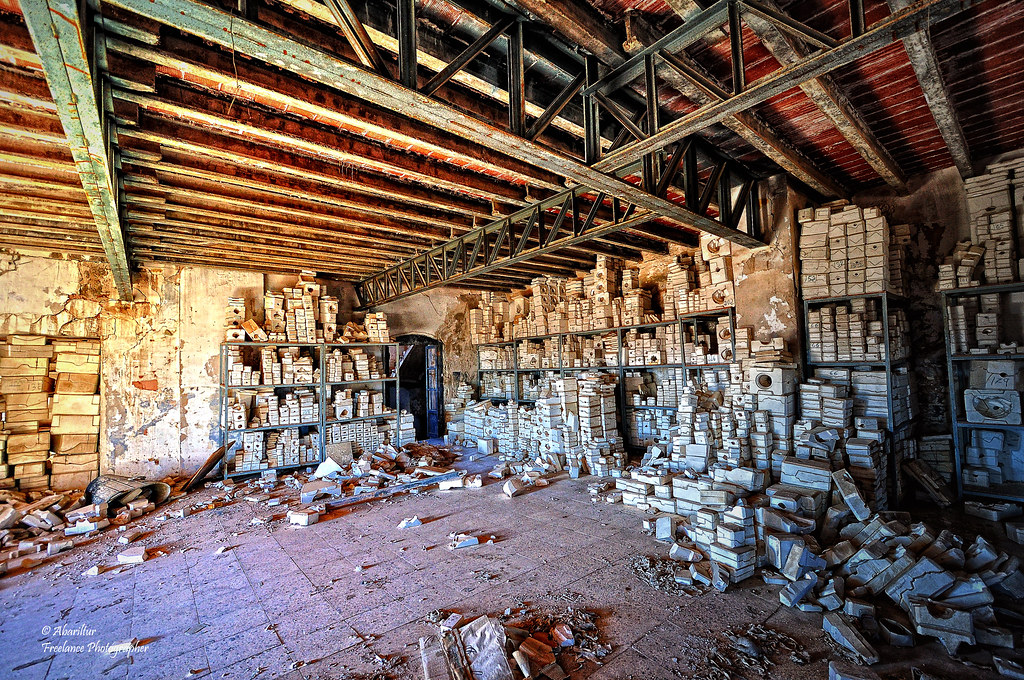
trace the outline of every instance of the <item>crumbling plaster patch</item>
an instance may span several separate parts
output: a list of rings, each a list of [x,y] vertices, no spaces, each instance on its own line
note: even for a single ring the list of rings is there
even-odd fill
[[[0,335],[21,333],[54,336],[100,338],[102,348],[100,461],[102,471],[158,477],[190,471],[207,458],[218,438],[219,387],[219,346],[223,338],[223,301],[234,294],[253,300],[253,307],[261,307],[263,275],[209,269],[168,267],[136,274],[135,298],[131,303],[117,300],[108,268],[104,264],[63,258],[0,256]]]
[[[468,317],[469,310],[479,306],[480,294],[452,289],[438,289],[380,306],[378,310],[388,315],[390,333],[393,338],[408,334],[418,334],[436,338],[443,345],[443,382],[446,397],[454,395],[460,381],[455,375],[468,382],[475,382],[477,373],[477,359],[475,347],[471,344]]]

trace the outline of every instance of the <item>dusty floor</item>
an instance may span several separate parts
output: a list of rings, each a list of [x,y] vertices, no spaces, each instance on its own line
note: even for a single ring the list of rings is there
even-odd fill
[[[509,500],[494,482],[481,489],[426,494],[370,504],[334,514],[307,528],[287,526],[282,510],[240,501],[182,519],[140,521],[155,530],[143,540],[155,556],[143,564],[89,578],[81,573],[93,564],[115,565],[120,546],[112,532],[31,572],[0,579],[0,678],[162,678],[245,678],[372,678],[381,668],[377,656],[394,660],[390,678],[419,679],[418,638],[436,630],[423,617],[436,608],[457,611],[469,617],[520,607],[556,612],[572,605],[597,612],[604,639],[614,649],[601,668],[592,663],[570,670],[572,678],[657,680],[703,676],[708,656],[725,630],[757,622],[795,636],[809,651],[812,663],[802,666],[779,657],[770,678],[825,678],[832,652],[820,627],[821,617],[780,607],[776,589],[753,579],[727,592],[691,597],[671,596],[636,580],[626,563],[635,555],[663,555],[666,549],[640,533],[641,515],[622,506],[591,504],[584,480],[569,480],[563,473],[549,485]],[[992,675],[952,662],[936,643],[906,651],[882,647],[883,664],[874,668],[887,678],[909,678],[912,664],[934,672],[937,678],[984,678]],[[452,530],[495,537],[494,544],[452,551],[445,548]],[[94,649],[134,638],[142,643],[132,654],[100,654]],[[402,518],[416,515],[426,522],[418,528],[395,530]],[[173,509],[216,494],[207,489],[168,506]],[[253,525],[250,520],[274,516],[270,523]],[[232,546],[224,555],[213,555],[220,546]]]

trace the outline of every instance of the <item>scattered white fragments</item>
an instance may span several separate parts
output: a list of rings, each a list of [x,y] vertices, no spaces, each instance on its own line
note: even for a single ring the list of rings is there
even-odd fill
[[[458,627],[463,618],[461,614],[457,613],[452,613],[439,624],[442,630],[452,630]]]
[[[479,539],[475,536],[462,533],[454,532],[448,535],[451,540],[451,542],[448,547],[451,551],[452,550],[479,545]]]
[[[527,485],[521,480],[517,478],[512,478],[505,482],[502,487],[503,493],[510,498],[517,496],[525,492]]]
[[[141,527],[129,528],[121,527],[121,534],[118,538],[118,543],[124,545],[131,544],[145,534],[146,529]]]
[[[290,525],[309,526],[317,523],[320,518],[320,512],[312,509],[301,509],[299,510],[292,510],[288,511],[287,516]]]
[[[669,552],[669,558],[683,562],[700,562],[704,558],[703,554],[696,550],[684,546],[674,542]]]
[[[119,564],[140,564],[147,559],[146,548],[144,545],[138,544],[140,545],[133,546],[118,554],[117,558]]]
[[[416,516],[411,517],[403,519],[400,523],[397,528],[402,529],[410,528],[422,525],[422,521]]]
[[[454,489],[459,489],[464,488],[465,485],[463,476],[459,476],[454,478],[440,481],[438,484],[438,491],[448,491]]]

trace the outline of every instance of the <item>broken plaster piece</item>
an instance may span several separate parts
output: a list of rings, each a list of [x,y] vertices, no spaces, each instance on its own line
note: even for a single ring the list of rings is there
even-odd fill
[[[505,482],[502,487],[503,493],[510,498],[512,498],[521,494],[526,491],[527,485],[517,478],[512,478]]]
[[[127,549],[116,556],[119,564],[140,564],[145,561],[147,557],[146,553],[146,549],[144,545],[136,545]]]
[[[422,521],[416,516],[411,517],[403,519],[400,523],[397,528],[400,529],[405,529],[414,527],[422,525]]]
[[[865,663],[871,665],[879,662],[878,653],[846,617],[838,612],[828,612],[823,619],[823,628],[832,638],[835,642],[857,655]]]
[[[451,550],[479,545],[479,539],[475,536],[462,533],[453,533],[448,536],[452,540],[448,548]]]

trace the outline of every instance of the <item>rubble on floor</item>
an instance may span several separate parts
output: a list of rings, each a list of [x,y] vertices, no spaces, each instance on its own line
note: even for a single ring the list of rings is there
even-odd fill
[[[699,594],[705,590],[705,584],[695,581],[688,568],[671,559],[662,559],[638,555],[630,559],[628,566],[637,579],[655,589],[674,595],[686,596]]]
[[[300,501],[305,504],[327,497],[339,502],[344,499],[357,500],[361,497],[378,497],[392,493],[438,484],[445,490],[467,486],[464,473],[456,473],[450,466],[461,457],[448,447],[419,442],[406,445],[399,449],[389,445],[382,446],[374,452],[365,451],[357,458],[352,458],[351,449],[345,457],[330,456],[310,475],[285,475],[284,480],[306,480],[300,486]],[[265,471],[262,478],[271,484],[276,483],[276,471]]]
[[[800,665],[807,665],[811,660],[810,656],[799,642],[785,634],[758,624],[751,624],[745,628],[727,630],[724,634],[725,640],[717,645],[706,658],[706,669],[693,676],[693,680],[731,680],[738,677],[748,678],[769,678],[776,659],[784,656],[787,660]]]
[[[579,670],[588,661],[601,665],[601,660],[611,652],[610,646],[602,643],[595,613],[570,607],[557,614],[539,613],[526,608],[508,609],[498,617],[482,616],[465,623],[458,613],[434,611],[426,618],[440,628],[436,635],[420,638],[420,656],[425,680],[455,680],[470,677],[480,680],[514,680],[531,679],[566,680],[569,672]]]
[[[98,533],[105,530],[121,531],[128,544],[138,538],[140,530],[138,526],[129,526],[131,522],[151,512],[170,495],[170,487],[165,483],[104,475],[93,480],[86,491],[50,492],[0,490],[0,575],[22,569],[30,569],[59,554],[93,540]],[[146,560],[146,549],[141,546],[133,546],[124,551],[125,558],[118,561],[122,564],[133,564]]]
[[[225,493],[202,505],[185,504],[153,518],[157,521],[184,519],[199,510],[210,509],[241,500],[279,513],[277,517],[298,528],[316,524],[326,511],[346,504],[447,483],[447,489],[482,485],[479,476],[468,476],[450,467],[461,456],[448,447],[415,442],[398,449],[387,446],[341,465],[330,458],[315,471],[278,476],[272,469],[244,483],[229,479],[212,483]],[[95,478],[86,491],[53,493],[0,490],[0,574],[36,566],[49,558],[91,540],[102,530],[123,531],[117,542],[128,547],[118,557],[119,564],[137,564],[151,557],[144,546],[131,545],[144,533],[144,528],[130,523],[149,513],[171,496],[171,484],[106,475]],[[252,519],[253,525],[272,521],[272,516]],[[108,567],[96,565],[86,572],[99,574]],[[279,493],[282,489],[297,492],[297,496]],[[309,507],[296,507],[296,500]],[[178,487],[184,482],[171,480]]]
[[[847,471],[816,463],[814,459],[786,458],[782,483],[764,490],[764,483],[748,489],[723,480],[740,478],[736,471],[757,472],[749,468],[719,466],[709,484],[690,472],[672,473],[651,467],[635,469],[615,483],[628,505],[641,506],[656,487],[674,491],[692,485],[701,492],[693,497],[690,515],[664,512],[650,503],[650,511],[659,510],[643,520],[642,530],[666,544],[669,559],[635,557],[629,565],[639,579],[660,590],[689,595],[691,586],[713,586],[722,590],[753,575],[758,568],[765,583],[782,586],[778,598],[786,606],[823,615],[823,631],[860,663],[877,664],[876,640],[896,646],[912,646],[918,637],[936,639],[954,656],[962,644],[999,648],[1014,647],[1014,636],[999,601],[1024,598],[1024,579],[1018,558],[997,549],[981,535],[969,541],[948,530],[938,531],[903,512],[873,512]],[[996,522],[1012,511],[974,503],[972,513]],[[607,484],[591,484],[591,491],[601,493]]]

